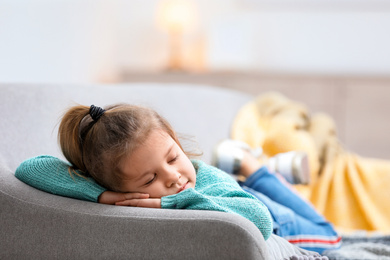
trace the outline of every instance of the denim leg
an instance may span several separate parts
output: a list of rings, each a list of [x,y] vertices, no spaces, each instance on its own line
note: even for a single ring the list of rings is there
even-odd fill
[[[291,243],[304,249],[317,252],[321,254],[324,250],[335,249],[339,248],[341,244],[341,239],[334,230],[330,223],[325,221],[316,223],[302,217],[294,212],[290,209],[272,200],[263,194],[247,187],[243,186],[242,187],[245,191],[253,195],[265,204],[269,210],[273,219],[273,233],[284,238]]]
[[[268,171],[267,167],[263,167],[249,177],[242,185],[248,187],[265,195],[272,200],[290,209],[297,214],[301,216],[314,222],[323,222],[325,221],[324,217],[319,214],[310,203],[311,202],[306,201],[295,192],[285,185],[273,174]]]
[[[256,197],[267,206],[273,218],[274,224],[274,233],[285,238],[290,242],[302,248],[320,253],[327,249],[335,249],[340,247],[341,240],[331,224],[325,220],[325,218],[318,214],[312,206],[280,181],[276,176],[270,173],[267,168],[263,167],[247,179],[245,183],[240,183],[243,189]]]

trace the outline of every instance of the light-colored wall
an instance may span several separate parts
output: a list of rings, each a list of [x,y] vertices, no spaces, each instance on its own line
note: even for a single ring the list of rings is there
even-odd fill
[[[255,11],[249,11],[247,7],[222,21],[211,35],[215,40],[211,41],[211,63],[213,67],[233,69],[235,61],[241,63],[243,69],[256,70],[267,72],[306,74],[357,75],[390,75],[390,32],[390,6],[373,2],[370,10],[369,5],[362,5],[354,6],[353,1],[346,7],[342,7],[342,0],[339,7],[336,2],[328,6],[302,6],[292,7],[268,6],[264,3],[258,5]],[[227,55],[220,51],[218,49],[226,50]],[[229,52],[229,47],[235,51]],[[234,39],[230,35],[235,35]]]
[[[25,0],[0,0],[0,82],[85,82],[96,81],[100,72],[106,69],[111,70],[117,64],[113,61],[117,54],[115,30],[117,26],[113,18],[116,14],[115,5],[108,5],[102,1],[85,0],[81,1],[73,0],[56,0],[52,1],[46,0],[29,1]]]
[[[305,74],[370,75],[390,76],[390,2],[381,0],[339,0],[320,1],[298,0],[194,0],[199,14],[198,26],[185,36],[184,59],[192,63],[191,67],[197,69],[201,66],[214,70],[252,70],[270,73]],[[111,82],[116,80],[119,73],[124,70],[162,70],[166,64],[168,57],[168,39],[166,34],[157,27],[155,20],[156,10],[160,1],[156,0],[33,0],[0,0],[0,82]]]

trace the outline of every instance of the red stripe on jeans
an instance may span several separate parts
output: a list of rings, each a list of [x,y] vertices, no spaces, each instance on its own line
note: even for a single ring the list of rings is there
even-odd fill
[[[341,237],[339,237],[335,240],[331,240],[319,239],[294,239],[288,240],[289,242],[294,244],[297,243],[310,243],[327,244],[336,244],[340,242],[341,241]]]

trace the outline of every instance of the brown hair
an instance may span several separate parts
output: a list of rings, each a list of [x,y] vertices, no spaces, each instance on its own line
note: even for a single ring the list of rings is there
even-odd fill
[[[81,105],[77,105],[69,109],[63,117],[60,123],[58,135],[59,142],[62,151],[67,160],[73,165],[72,170],[76,169],[93,178],[101,185],[111,190],[120,191],[121,174],[121,170],[119,166],[124,158],[131,154],[138,146],[144,142],[152,130],[157,129],[161,129],[171,136],[174,141],[182,148],[175,132],[169,123],[155,111],[149,108],[139,106],[124,104],[118,104],[105,108],[106,112],[95,122],[89,114],[90,107]]]

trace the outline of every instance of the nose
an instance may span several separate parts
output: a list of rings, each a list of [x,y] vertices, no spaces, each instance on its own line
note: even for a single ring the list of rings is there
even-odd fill
[[[176,171],[167,171],[166,174],[166,183],[167,187],[171,187],[175,185],[177,182],[178,184],[179,179],[181,178],[181,174]]]

